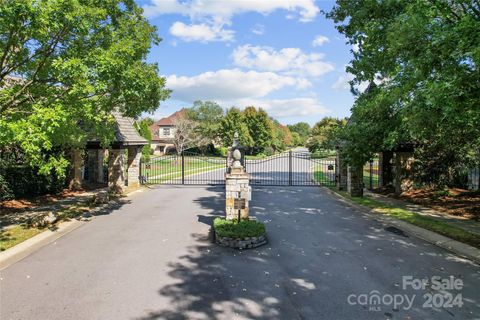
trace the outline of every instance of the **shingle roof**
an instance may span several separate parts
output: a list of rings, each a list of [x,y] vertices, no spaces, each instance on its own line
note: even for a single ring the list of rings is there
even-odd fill
[[[160,139],[158,136],[158,128],[162,126],[174,126],[175,122],[176,119],[183,116],[186,111],[183,107],[181,110],[177,111],[169,116],[167,117],[162,118],[159,120],[155,122],[150,126],[150,130],[152,134],[152,139],[153,141],[166,140],[164,139]]]
[[[145,138],[141,137],[134,126],[134,120],[128,117],[124,117],[120,112],[116,112],[116,111],[111,113],[115,119],[117,124],[116,128],[115,137],[115,142],[120,143],[124,145],[147,145],[148,141]]]

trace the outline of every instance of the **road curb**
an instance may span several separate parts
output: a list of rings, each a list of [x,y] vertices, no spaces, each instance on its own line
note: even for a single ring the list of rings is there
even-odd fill
[[[92,220],[96,216],[90,214],[88,217],[84,217],[82,220],[74,219],[68,221],[60,222],[54,230],[49,229],[10,248],[4,251],[0,252],[0,271],[21,260],[45,246]],[[117,201],[113,200],[105,204],[92,209],[93,212],[99,212],[113,208],[117,205]],[[136,193],[142,190],[135,190],[128,194],[127,197]]]
[[[48,244],[53,242],[64,235],[76,229],[87,222],[86,221],[74,220],[63,222],[58,225],[56,230],[47,230],[12,247],[0,253],[0,271],[21,260]]]
[[[375,212],[370,208],[352,202],[347,198],[325,187],[321,188],[338,200],[350,206],[360,210],[362,213],[371,217],[378,221],[392,225],[405,232],[414,236],[422,239],[437,246],[474,262],[480,265],[480,250],[474,247],[452,239],[434,232],[408,223],[404,221],[387,216],[384,216]]]

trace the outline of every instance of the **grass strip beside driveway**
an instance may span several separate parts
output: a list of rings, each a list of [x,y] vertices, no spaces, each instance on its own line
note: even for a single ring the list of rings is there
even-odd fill
[[[367,197],[351,197],[346,191],[337,191],[333,186],[329,189],[356,204],[370,208],[373,212],[390,216],[428,230],[432,231],[450,238],[473,246],[480,249],[480,236],[463,229],[433,218],[423,216],[413,212],[400,208],[389,205],[383,203]]]
[[[16,225],[9,228],[0,231],[0,251],[3,251],[12,247],[40,233],[47,229],[42,228],[38,228],[30,227],[30,228],[24,225]]]

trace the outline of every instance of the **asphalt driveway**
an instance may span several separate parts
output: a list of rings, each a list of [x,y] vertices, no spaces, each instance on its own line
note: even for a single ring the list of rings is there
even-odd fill
[[[209,235],[210,222],[217,215],[223,215],[223,189],[218,187],[186,187],[162,186],[149,191],[132,195],[126,204],[107,215],[100,216],[1,272],[0,277],[0,319],[323,319],[480,319],[480,267],[453,255],[442,249],[383,224],[340,202],[319,187],[263,187],[254,189],[252,213],[266,223],[270,241],[268,245],[254,250],[240,251],[218,247],[212,244]],[[445,290],[451,293],[461,293],[463,306],[447,308],[424,307],[424,295],[439,293],[429,284],[424,290],[402,289],[402,275],[418,279],[434,277],[462,279],[463,287],[459,290]],[[405,311],[406,303],[395,306],[385,303],[366,305],[357,297],[375,291],[382,297],[415,296],[412,307]]]

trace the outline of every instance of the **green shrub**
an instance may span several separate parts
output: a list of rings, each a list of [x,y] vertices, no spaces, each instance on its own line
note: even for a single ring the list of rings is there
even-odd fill
[[[11,166],[3,169],[2,171],[3,179],[9,187],[14,198],[31,197],[51,193],[57,193],[66,187],[67,181],[66,177],[59,177],[53,173],[49,175],[43,175],[38,173],[38,168],[32,168],[28,166]]]
[[[264,150],[263,153],[267,156],[271,156],[276,153],[275,152],[275,151],[271,146],[267,146]]]
[[[236,238],[257,237],[265,233],[265,227],[263,223],[257,221],[251,220],[242,220],[238,223],[237,220],[227,220],[223,218],[216,218],[214,221],[214,227],[215,231],[218,236]]]
[[[215,148],[215,153],[224,157],[226,157],[228,152],[228,148],[226,147],[219,147]]]
[[[8,183],[2,175],[0,173],[0,201],[3,200],[7,200],[13,198],[13,194],[10,188]]]

